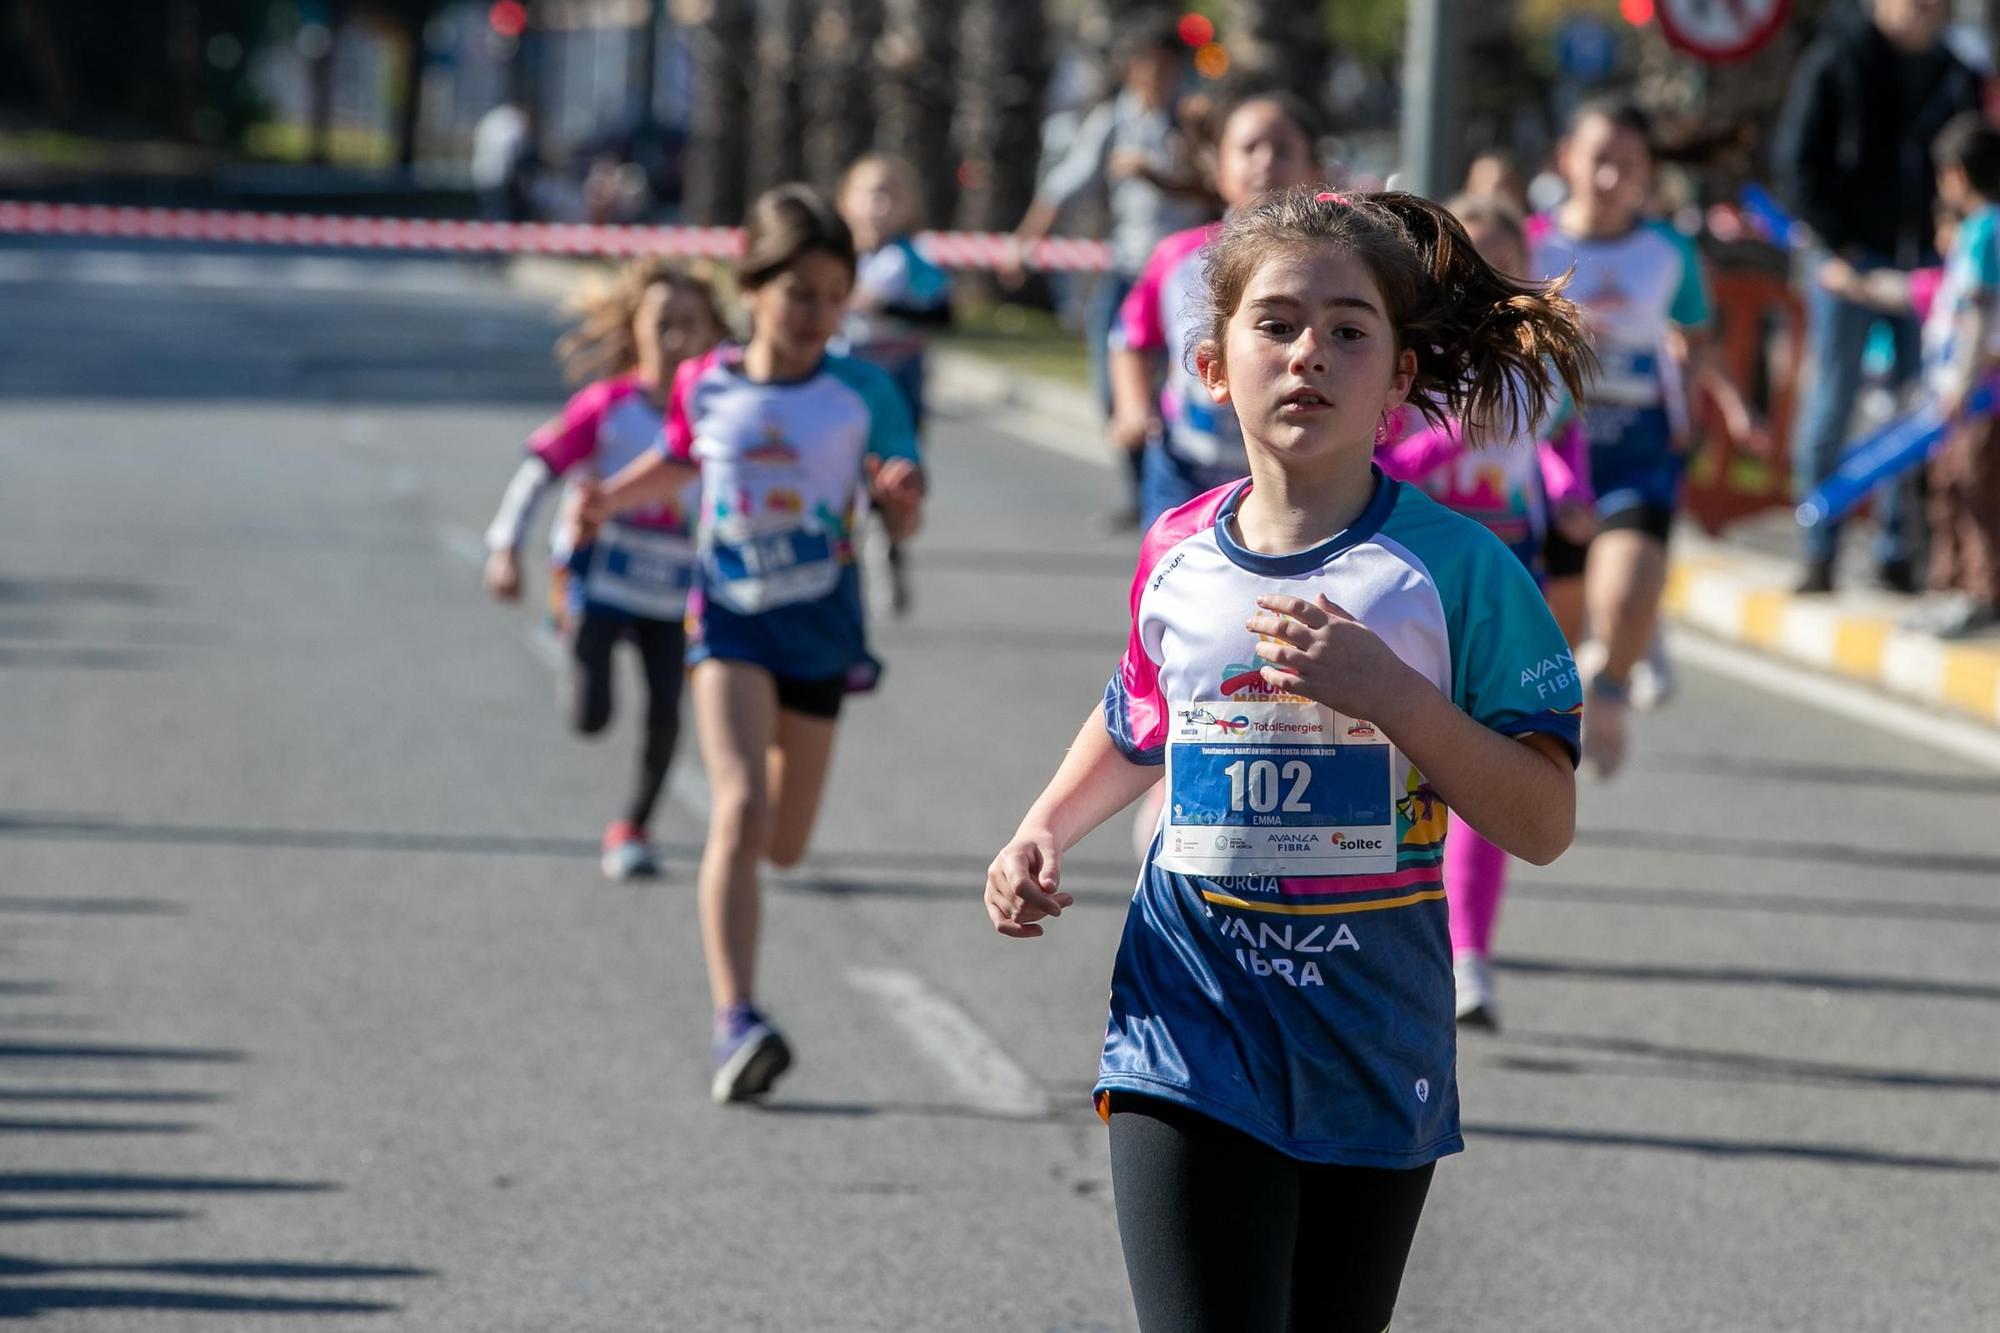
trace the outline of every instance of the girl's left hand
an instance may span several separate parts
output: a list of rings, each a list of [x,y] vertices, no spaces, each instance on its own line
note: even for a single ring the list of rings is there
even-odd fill
[[[1310,602],[1291,596],[1271,595],[1256,598],[1263,611],[1246,621],[1246,628],[1260,636],[1254,652],[1265,664],[1260,670],[1264,680],[1275,687],[1303,695],[1348,716],[1379,721],[1391,712],[1414,672],[1378,636],[1322,594]]]
[[[894,458],[885,462],[876,456],[870,455],[863,459],[873,503],[882,513],[891,538],[900,541],[914,535],[920,519],[920,511],[925,492],[924,478],[918,465],[910,459]]]

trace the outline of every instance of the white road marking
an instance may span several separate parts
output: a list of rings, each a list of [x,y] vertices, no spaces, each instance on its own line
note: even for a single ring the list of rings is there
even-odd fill
[[[1042,1088],[970,1015],[911,972],[883,968],[853,968],[846,973],[850,985],[876,999],[927,1060],[937,1068],[974,1109],[998,1116],[1032,1118],[1049,1113],[1049,1098]]]
[[[1866,688],[1814,673],[1804,668],[1684,630],[1668,629],[1666,637],[1670,655],[1789,700],[1795,700],[1845,718],[1949,752],[1987,767],[2000,770],[2000,736],[1971,718],[1958,718],[1888,696],[1876,689]]]

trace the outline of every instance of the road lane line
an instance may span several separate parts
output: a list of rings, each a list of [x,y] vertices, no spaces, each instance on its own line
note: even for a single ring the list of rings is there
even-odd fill
[[[921,1053],[974,1108],[990,1114],[1014,1118],[1036,1118],[1049,1114],[1049,1098],[1039,1084],[962,1008],[908,971],[884,968],[850,968],[846,976],[851,986],[875,998]]]
[[[1989,768],[2000,770],[2000,737],[1973,720],[1933,711],[1870,689],[1814,673],[1794,663],[1778,660],[1688,631],[1669,628],[1665,639],[1671,656],[1788,700],[1801,702],[1843,718],[1946,751]]]

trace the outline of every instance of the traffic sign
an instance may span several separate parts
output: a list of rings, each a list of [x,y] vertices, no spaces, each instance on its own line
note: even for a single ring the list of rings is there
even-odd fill
[[[1704,61],[1719,63],[1745,59],[1764,47],[1789,16],[1790,0],[1656,0],[1655,15],[1669,44]]]

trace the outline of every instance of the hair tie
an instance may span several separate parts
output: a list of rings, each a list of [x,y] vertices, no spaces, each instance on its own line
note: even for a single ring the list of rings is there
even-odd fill
[[[1349,199],[1344,195],[1334,191],[1322,191],[1315,196],[1315,203],[1331,203],[1340,207],[1345,207],[1349,205]]]

